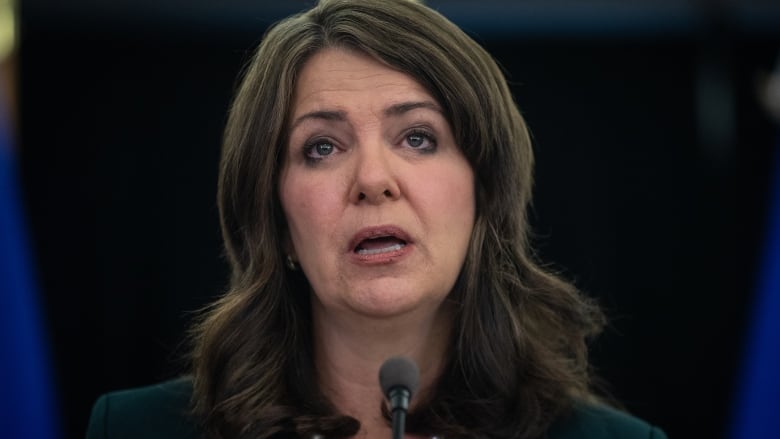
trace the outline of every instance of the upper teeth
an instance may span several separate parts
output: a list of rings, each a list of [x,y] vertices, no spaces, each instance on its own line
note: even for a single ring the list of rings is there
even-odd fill
[[[363,255],[370,255],[400,250],[403,246],[403,244],[397,243],[386,247],[371,249],[358,248],[356,253]]]

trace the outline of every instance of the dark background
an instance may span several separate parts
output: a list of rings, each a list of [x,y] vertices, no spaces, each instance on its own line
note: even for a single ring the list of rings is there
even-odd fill
[[[532,215],[542,256],[606,306],[612,325],[592,347],[594,365],[629,411],[663,427],[671,437],[722,437],[727,431],[759,253],[775,129],[756,98],[760,79],[773,68],[780,46],[780,9],[770,2],[598,1],[440,1],[428,2],[474,35],[505,67],[514,92],[533,133],[537,155],[535,202]],[[227,1],[68,1],[28,0],[22,4],[19,90],[22,179],[55,368],[61,411],[67,437],[82,437],[92,402],[102,392],[166,379],[183,372],[183,336],[192,312],[223,291],[226,279],[215,205],[215,189],[221,130],[237,75],[269,23],[305,7],[307,2]]]

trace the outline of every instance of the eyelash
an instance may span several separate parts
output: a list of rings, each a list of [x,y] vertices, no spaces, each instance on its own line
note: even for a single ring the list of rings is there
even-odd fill
[[[429,154],[435,152],[437,147],[437,141],[435,136],[427,130],[418,128],[416,128],[404,134],[404,142],[408,142],[408,138],[412,136],[419,136],[428,141],[429,145],[425,147],[414,147],[410,145],[411,149],[418,151],[421,153]]]
[[[305,144],[303,148],[303,152],[305,160],[309,165],[315,164],[323,160],[329,155],[333,153],[333,151],[327,155],[317,156],[312,156],[317,146],[326,144],[330,145],[333,150],[337,149],[334,142],[328,139],[324,139],[315,139],[310,142]]]
[[[323,160],[338,149],[330,139],[322,138],[320,139],[315,139],[305,144],[303,148],[303,152],[304,158],[307,164],[314,165]],[[416,147],[409,144],[409,148],[422,154],[429,154],[435,152],[437,148],[437,141],[434,135],[427,130],[418,128],[414,128],[403,135],[403,143],[408,143],[409,137],[416,136],[422,137],[423,141],[427,141],[430,145],[423,147]],[[316,148],[321,145],[327,145],[332,148],[331,153],[324,155],[314,156]]]

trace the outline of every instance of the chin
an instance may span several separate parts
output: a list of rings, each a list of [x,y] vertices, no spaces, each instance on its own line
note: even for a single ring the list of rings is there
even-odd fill
[[[351,307],[356,311],[368,317],[385,319],[410,314],[416,311],[433,310],[437,309],[444,299],[444,295],[440,298],[435,295],[427,295],[421,294],[419,289],[411,290],[400,287],[385,289],[372,289],[368,291],[363,291],[356,294],[351,298]]]

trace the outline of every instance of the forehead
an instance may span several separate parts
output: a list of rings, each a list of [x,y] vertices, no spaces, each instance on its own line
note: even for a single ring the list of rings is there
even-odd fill
[[[433,97],[422,85],[409,75],[389,67],[361,52],[339,48],[328,48],[315,53],[304,65],[300,72],[296,86],[292,110],[293,116],[299,115],[309,111],[328,108],[343,109],[354,105],[361,106],[383,105],[389,103],[416,100],[425,100],[434,101]]]

